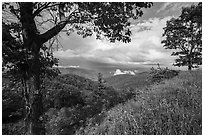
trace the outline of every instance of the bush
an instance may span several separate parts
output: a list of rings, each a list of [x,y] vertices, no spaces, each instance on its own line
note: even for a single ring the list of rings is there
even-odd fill
[[[16,122],[19,120],[23,118],[24,114],[24,101],[23,99],[16,90],[16,88],[13,89],[15,90],[11,90],[8,86],[7,88],[3,88],[2,91],[2,121],[3,123]]]
[[[26,130],[24,121],[22,120],[19,121],[15,123],[6,123],[2,124],[2,135],[25,135],[26,134]]]
[[[81,114],[76,110],[78,109],[72,108],[66,108],[64,107],[59,110],[54,108],[52,108],[45,114],[47,118],[46,129],[47,134],[56,135],[67,135],[74,134],[74,133],[76,129],[74,128],[78,128],[80,119],[79,115]]]
[[[177,70],[168,69],[167,67],[165,68],[161,68],[159,65],[159,63],[157,68],[158,69],[156,69],[152,67],[151,70],[149,78],[150,81],[154,83],[158,83],[165,79],[169,79],[174,77],[178,75],[179,73],[179,71]]]

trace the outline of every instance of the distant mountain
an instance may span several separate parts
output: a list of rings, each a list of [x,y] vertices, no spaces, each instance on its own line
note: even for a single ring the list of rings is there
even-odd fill
[[[151,83],[147,81],[148,73],[148,72],[135,73],[135,75],[126,74],[116,75],[112,74],[114,73],[109,73],[104,71],[102,72],[100,70],[100,73],[102,73],[107,85],[110,86],[111,86],[117,89],[122,89],[133,88],[133,89],[145,86],[150,84]],[[93,70],[77,67],[58,67],[62,75],[68,74],[72,74],[87,78],[92,80],[95,81],[98,79],[98,75],[99,71],[95,70]]]
[[[138,73],[135,75],[124,74],[120,75],[116,75],[111,77],[105,78],[106,84],[109,86],[111,86],[117,89],[123,89],[132,88],[134,89],[146,86],[146,85],[150,85],[151,84],[147,79],[149,74],[147,73],[149,72],[141,72],[143,73]]]
[[[73,74],[87,78],[92,80],[96,80],[97,78],[98,73],[92,70],[85,69],[81,68],[76,68],[68,67],[66,68],[58,67],[59,71],[60,69],[61,74],[64,74],[62,75],[67,74]]]

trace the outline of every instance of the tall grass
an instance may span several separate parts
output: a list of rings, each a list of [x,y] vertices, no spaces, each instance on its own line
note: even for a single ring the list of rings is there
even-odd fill
[[[132,135],[136,134],[145,135],[189,135],[202,134],[202,76],[201,71],[194,71],[190,72],[181,72],[178,76],[171,79],[165,81],[161,84],[156,84],[152,86],[147,89],[143,89],[141,95],[125,103],[117,106],[108,111],[103,113],[103,115],[98,115],[88,121],[86,126],[77,131],[77,134],[92,134],[127,135]],[[100,120],[93,120],[95,119],[102,119]]]

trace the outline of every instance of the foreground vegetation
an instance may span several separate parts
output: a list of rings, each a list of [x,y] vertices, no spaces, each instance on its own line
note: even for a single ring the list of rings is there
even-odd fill
[[[162,83],[153,85],[151,87],[141,90],[141,94],[125,103],[117,106],[92,118],[87,122],[85,127],[77,131],[77,134],[91,134],[96,135],[100,134],[119,135],[127,135],[140,134],[155,135],[153,134],[162,135],[171,135],[176,134],[183,135],[202,134],[202,77],[200,69],[199,71],[185,72],[181,72],[178,76],[173,78],[169,80],[163,81]]]
[[[46,128],[46,134],[75,134],[75,131],[84,125],[87,119],[91,118],[98,114],[111,108],[120,103],[123,103],[136,95],[133,92],[128,90],[126,92],[122,92],[118,91],[111,87],[109,87],[99,81],[95,82],[85,78],[75,75],[67,74],[69,75],[62,75],[58,76],[51,80],[49,79],[44,79],[43,104],[44,114],[41,118],[45,124]],[[3,134],[27,134],[26,124],[24,120],[26,115],[25,102],[21,96],[22,92],[21,84],[16,81],[11,81],[5,76],[3,76],[3,95],[2,100],[3,106],[2,110],[3,118],[3,124],[2,128],[3,130]]]
[[[180,72],[178,76],[174,77],[175,71],[167,69],[156,68],[150,73],[151,79],[154,84],[148,85],[143,88],[128,90],[117,90],[102,83],[100,81],[96,82],[90,80],[76,75],[61,75],[52,80],[44,79],[44,92],[43,99],[44,113],[42,119],[46,127],[46,134],[95,134],[93,135],[104,134],[121,135],[146,134],[150,135],[155,134],[159,135],[188,134],[202,134],[202,70],[192,71]],[[9,82],[7,78],[3,77],[3,91],[2,104],[3,126],[2,124],[3,134],[27,134],[27,131],[24,119],[26,113],[24,107],[25,103],[21,96],[21,89],[19,84]]]

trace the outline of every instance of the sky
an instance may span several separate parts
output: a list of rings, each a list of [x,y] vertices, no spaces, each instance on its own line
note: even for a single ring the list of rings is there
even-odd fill
[[[175,69],[182,69],[177,67],[172,66],[176,57],[171,57],[172,50],[168,50],[163,48],[161,41],[165,37],[162,37],[163,29],[166,25],[166,21],[167,21],[174,17],[178,17],[181,13],[182,7],[189,6],[194,3],[190,2],[155,2],[152,8],[142,10],[144,13],[142,17],[136,20],[131,22],[131,32],[132,30],[131,42],[127,44],[122,42],[110,43],[105,40],[96,40],[94,35],[87,38],[83,38],[75,33],[71,34],[70,36],[66,36],[66,34],[61,34],[61,38],[60,40],[62,47],[58,51],[54,51],[54,56],[59,59],[59,66],[74,66],[83,68],[88,69],[92,69],[98,71],[113,73],[114,75],[127,73],[130,74],[134,74],[138,72],[146,71],[153,67],[158,63],[163,67],[167,67]]]

